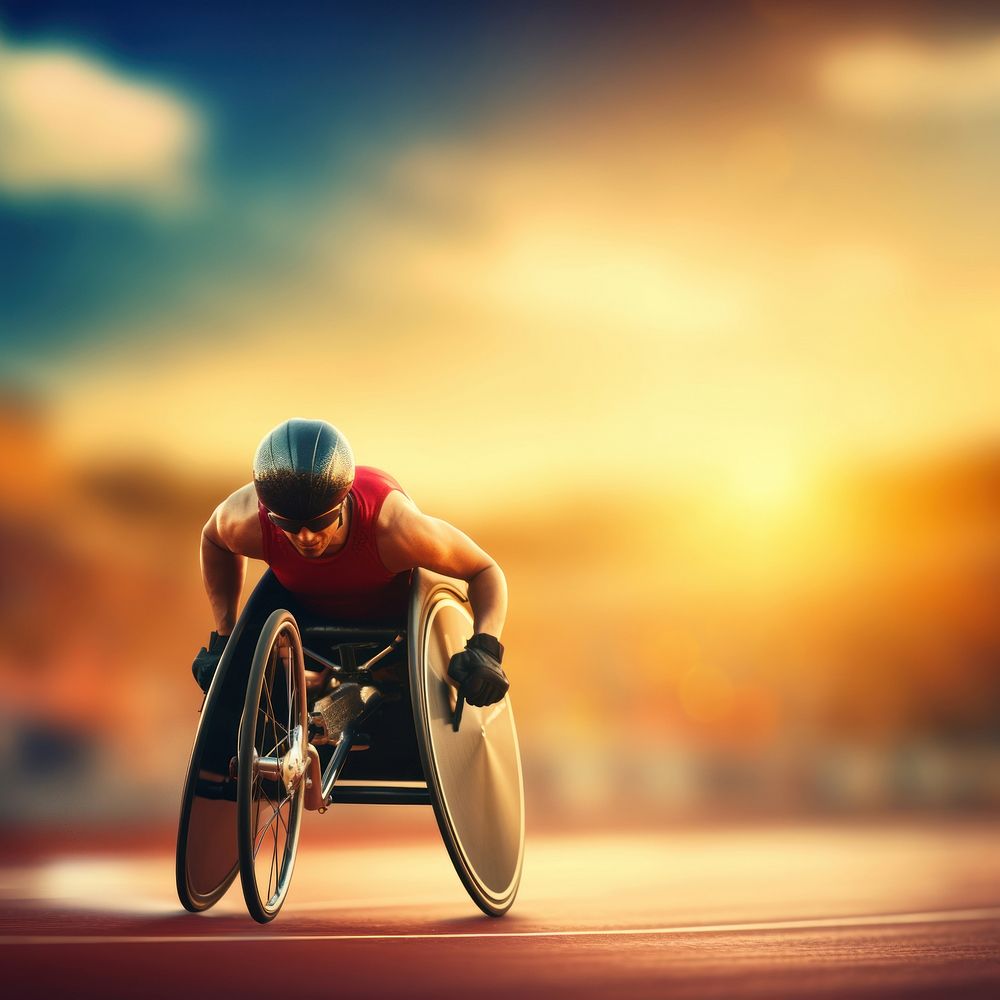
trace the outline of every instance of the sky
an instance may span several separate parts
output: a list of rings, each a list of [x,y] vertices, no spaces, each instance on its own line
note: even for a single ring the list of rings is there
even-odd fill
[[[284,4],[269,11],[183,10],[174,5],[0,3],[0,379],[43,400],[58,446],[72,462],[148,457],[190,473],[243,476],[259,437],[287,416],[326,417],[347,433],[361,461],[383,466],[434,502],[461,492],[472,503],[503,505],[513,479],[541,493],[708,484],[751,500],[785,496],[818,468],[847,461],[946,451],[997,439],[994,375],[1000,356],[1000,204],[994,191],[1000,150],[1000,12],[980,4],[829,5],[772,1],[621,10],[595,5],[487,12],[470,5],[375,11]]]

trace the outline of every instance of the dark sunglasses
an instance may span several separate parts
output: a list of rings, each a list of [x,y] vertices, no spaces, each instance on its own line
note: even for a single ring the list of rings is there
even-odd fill
[[[329,511],[317,517],[307,521],[298,521],[282,517],[270,511],[267,512],[269,520],[280,529],[291,534],[298,534],[304,527],[313,533],[317,533],[328,527],[342,515],[343,501]]]

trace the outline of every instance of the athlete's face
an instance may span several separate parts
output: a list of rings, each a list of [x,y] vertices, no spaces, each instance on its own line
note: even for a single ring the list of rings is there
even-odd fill
[[[300,523],[268,511],[268,517],[282,532],[297,551],[307,558],[315,558],[322,555],[341,534],[347,530],[347,519],[350,514],[351,506],[349,496],[340,505],[308,522]]]
[[[318,532],[311,531],[306,527],[302,527],[298,533],[293,534],[287,531],[282,531],[295,549],[306,558],[316,558],[322,555],[335,539],[340,531],[339,523],[335,521],[332,525]]]

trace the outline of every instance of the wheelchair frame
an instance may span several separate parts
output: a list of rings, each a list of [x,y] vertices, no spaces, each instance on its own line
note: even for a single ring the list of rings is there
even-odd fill
[[[441,644],[431,671],[429,609],[447,600],[451,645],[464,641],[472,629],[464,583],[417,569],[413,578],[407,627],[342,625],[295,617],[297,602],[267,571],[251,595],[231,636],[203,704],[181,802],[176,868],[177,892],[184,907],[196,913],[209,908],[223,896],[242,868],[236,821],[240,725],[236,717],[247,688],[251,662],[264,638],[264,628],[278,608],[288,608],[301,640],[302,656],[319,669],[303,671],[309,707],[303,798],[304,808],[322,812],[334,804],[431,805],[455,868],[474,901],[487,915],[500,916],[511,906],[520,880],[524,839],[523,787],[519,751],[508,699],[499,704],[507,709],[503,732],[505,774],[500,781],[507,803],[502,847],[506,856],[498,886],[479,875],[447,802],[462,793],[441,780],[455,768],[439,767],[439,757],[460,740],[477,755],[478,749],[459,729],[471,734],[482,710],[470,709],[462,727],[463,705],[452,693],[443,674],[448,652]],[[252,760],[253,774],[277,783],[282,772],[282,759],[256,756]],[[251,914],[260,921],[274,918],[285,896],[266,913],[248,895],[246,866],[254,864],[254,858],[244,862],[244,889]],[[351,703],[323,714],[323,701]],[[397,656],[407,650],[407,669],[403,673]],[[478,845],[480,855],[489,859],[490,844]],[[288,879],[297,849],[297,822]],[[358,664],[359,653],[378,650]],[[489,720],[479,727],[485,742]],[[490,837],[489,826],[475,835]],[[477,810],[490,811],[488,799]]]

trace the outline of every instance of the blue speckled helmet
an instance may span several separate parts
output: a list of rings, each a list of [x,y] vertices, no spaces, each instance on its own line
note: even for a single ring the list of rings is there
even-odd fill
[[[265,436],[258,447],[253,464],[253,477],[258,498],[268,510],[285,519],[304,522],[314,519],[338,506],[349,493],[355,477],[355,466],[353,453],[345,437],[327,421],[295,418],[282,423]]]

